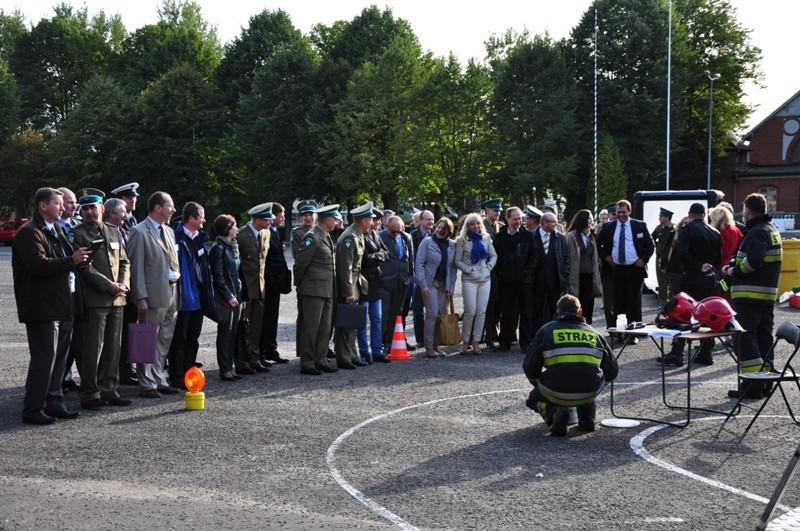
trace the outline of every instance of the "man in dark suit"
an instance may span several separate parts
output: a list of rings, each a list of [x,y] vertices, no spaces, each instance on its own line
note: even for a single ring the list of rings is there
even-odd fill
[[[484,330],[484,338],[487,348],[495,348],[495,340],[498,339],[498,325],[501,319],[502,308],[502,304],[500,300],[500,290],[496,272],[492,270],[490,278],[491,283],[489,300],[487,305]],[[505,225],[500,219],[502,208],[503,198],[493,198],[482,203],[485,212],[485,216],[483,221],[484,231],[494,240],[497,234]]]
[[[118,370],[121,341],[123,309],[129,289],[129,266],[127,254],[121,242],[120,233],[116,228],[102,222],[104,193],[95,189],[84,189],[77,192],[79,208],[84,223],[72,229],[69,236],[72,243],[80,248],[97,246],[88,266],[79,271],[83,284],[88,317],[84,327],[84,348],[82,357],[81,408],[86,409],[99,409],[107,405],[128,406],[132,401],[121,397],[117,391],[119,385]]]
[[[23,403],[22,422],[29,424],[52,424],[58,418],[76,418],[78,413],[66,409],[61,385],[66,365],[66,350],[57,351],[57,340],[62,323],[70,323],[73,318],[73,305],[71,291],[74,287],[69,275],[88,262],[89,250],[85,248],[74,250],[67,240],[58,222],[63,208],[62,194],[53,188],[40,188],[34,196],[35,211],[31,220],[20,228],[12,242],[12,267],[18,316],[21,323],[25,323],[30,353],[30,359]]]
[[[381,280],[382,284],[381,301],[383,313],[383,324],[382,333],[384,348],[384,356],[374,356],[374,360],[381,362],[387,361],[388,348],[391,344],[394,327],[397,316],[400,316],[406,292],[413,276],[413,246],[410,236],[404,232],[404,222],[397,216],[393,216],[388,219],[386,228],[380,234],[381,239],[388,252],[387,257],[381,268]]]
[[[629,323],[642,321],[641,294],[643,282],[647,274],[647,264],[655,250],[655,245],[645,222],[631,218],[631,204],[626,200],[619,200],[616,205],[616,219],[603,225],[598,236],[598,254],[611,268],[615,296],[614,303],[614,321],[607,323],[607,326],[614,326],[617,315],[625,314]],[[632,343],[638,343],[637,339],[633,337]]]
[[[244,314],[249,327],[244,330],[247,341],[236,350],[236,373],[241,374],[255,374],[255,372],[269,372],[270,362],[262,362],[259,350],[263,323],[266,259],[269,248],[270,233],[269,228],[274,217],[271,209],[272,203],[263,203],[252,208],[247,212],[251,217],[250,222],[240,230],[236,238],[238,243],[241,263],[240,267],[243,283],[243,297],[246,304]]]
[[[570,266],[569,255],[565,236],[556,230],[557,226],[557,219],[555,214],[551,212],[544,212],[541,219],[541,225],[533,234],[538,248],[537,252],[539,256],[534,274],[533,289],[533,323],[532,332],[534,336],[540,328],[553,319],[555,315],[559,298],[568,291]]]
[[[519,330],[519,344],[523,353],[533,339],[531,314],[533,277],[537,262],[539,258],[538,247],[531,233],[521,227],[522,219],[522,210],[517,207],[511,207],[506,212],[507,226],[500,229],[494,238],[494,246],[497,253],[497,263],[492,271],[497,279],[501,304],[501,321],[498,351],[508,351]]]
[[[285,209],[280,203],[272,202],[270,207],[274,217],[270,225],[269,247],[266,259],[264,272],[265,282],[264,305],[263,321],[259,349],[260,354],[266,361],[279,364],[288,363],[289,360],[280,356],[277,339],[281,294],[288,293],[290,289],[291,277],[284,254],[283,241],[279,227],[284,224],[285,214]]]
[[[173,231],[167,224],[176,210],[170,195],[164,192],[154,192],[148,200],[148,217],[129,231],[127,250],[131,267],[131,290],[139,315],[139,321],[158,324],[156,351],[156,359],[154,364],[137,363],[137,374],[141,395],[146,398],[160,398],[164,394],[178,394],[180,390],[169,385],[165,370],[165,363],[174,331],[179,303],[178,283],[180,276],[177,250]]]

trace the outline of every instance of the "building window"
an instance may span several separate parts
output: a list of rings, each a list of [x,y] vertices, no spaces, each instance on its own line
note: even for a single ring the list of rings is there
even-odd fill
[[[767,212],[773,212],[777,211],[777,188],[773,186],[764,186],[759,189],[758,192],[765,196],[767,205]]]

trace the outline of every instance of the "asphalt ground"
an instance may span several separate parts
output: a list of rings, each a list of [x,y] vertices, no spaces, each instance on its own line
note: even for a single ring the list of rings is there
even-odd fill
[[[23,326],[16,321],[9,248],[0,248],[0,449],[0,529],[411,529],[729,530],[753,529],[799,441],[800,434],[777,395],[748,435],[741,439],[750,411],[724,425],[716,414],[697,412],[688,428],[680,429],[647,422],[630,429],[600,427],[590,435],[571,428],[566,438],[552,438],[542,421],[523,405],[530,387],[521,370],[522,355],[516,347],[510,352],[460,356],[455,345],[447,358],[428,359],[413,351],[417,359],[313,377],[301,375],[294,353],[295,293],[283,298],[279,333],[281,350],[292,362],[233,383],[221,382],[217,375],[213,322],[205,321],[199,358],[206,366],[205,411],[186,411],[181,396],[166,396],[158,400],[139,398],[135,388],[121,387],[122,395],[133,399],[132,406],[82,412],[80,418],[43,427],[21,425],[19,418],[29,355]],[[654,362],[658,349],[649,341],[625,349],[615,390],[615,412],[664,420],[681,420],[681,412],[667,409],[661,402],[660,366]],[[714,365],[692,370],[692,404],[728,411],[733,405],[725,391],[735,386],[735,363],[718,349]],[[686,370],[674,368],[667,373],[666,393],[671,402],[685,403]],[[791,482],[776,517],[800,504],[800,480]],[[610,417],[608,389],[598,399],[598,421]],[[783,305],[776,310],[776,322],[799,319],[796,311]],[[644,295],[646,318],[655,318],[655,297]],[[598,300],[595,328],[605,328]],[[78,394],[69,392],[67,405],[78,408]],[[788,391],[792,406],[798,406],[798,389]],[[784,342],[778,351],[782,360],[791,349]]]

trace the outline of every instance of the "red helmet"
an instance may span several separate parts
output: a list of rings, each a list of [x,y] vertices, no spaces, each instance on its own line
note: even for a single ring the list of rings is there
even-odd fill
[[[724,298],[713,296],[702,300],[696,305],[694,313],[694,319],[702,325],[708,327],[715,332],[720,332],[726,325],[732,321],[736,313]]]
[[[680,292],[674,296],[666,303],[661,312],[668,322],[684,324],[690,324],[692,315],[694,313],[696,302],[694,299],[684,292]]]

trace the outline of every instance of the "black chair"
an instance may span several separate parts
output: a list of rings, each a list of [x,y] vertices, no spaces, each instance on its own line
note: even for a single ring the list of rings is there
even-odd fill
[[[742,392],[736,404],[726,418],[723,424],[740,411],[742,406],[751,407],[742,403],[744,393],[751,384],[761,386],[766,390],[765,399],[748,425],[742,437],[746,435],[777,390],[781,393],[785,404],[795,424],[800,424],[791,407],[783,387],[783,383],[792,382],[800,392],[800,377],[792,366],[792,362],[800,347],[800,327],[789,321],[785,321],[778,328],[776,332],[776,338],[768,354],[765,358],[758,372],[738,373]],[[780,371],[775,370],[774,356],[776,345],[783,339],[795,348]]]

